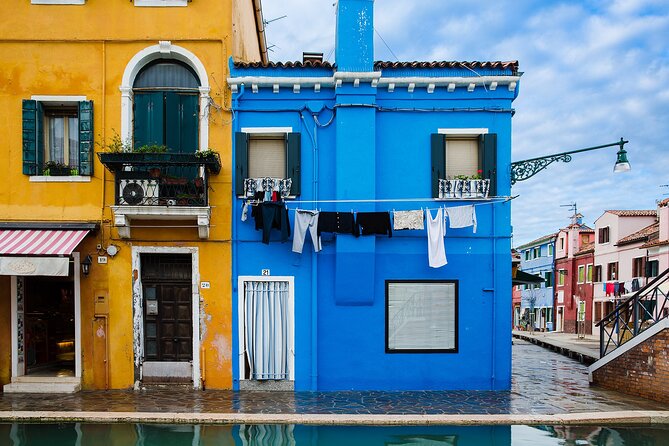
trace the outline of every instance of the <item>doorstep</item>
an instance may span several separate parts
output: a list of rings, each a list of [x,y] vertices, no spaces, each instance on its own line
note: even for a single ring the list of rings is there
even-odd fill
[[[81,379],[73,377],[45,377],[22,376],[20,377],[12,378],[12,382],[3,386],[3,393],[75,393],[81,391]]]

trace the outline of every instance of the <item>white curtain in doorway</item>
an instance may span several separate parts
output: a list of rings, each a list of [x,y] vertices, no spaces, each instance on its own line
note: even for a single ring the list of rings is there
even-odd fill
[[[282,380],[288,378],[288,307],[289,291],[288,282],[278,281],[251,281],[245,282],[244,297],[244,332],[247,358],[250,366],[250,378],[257,380]]]

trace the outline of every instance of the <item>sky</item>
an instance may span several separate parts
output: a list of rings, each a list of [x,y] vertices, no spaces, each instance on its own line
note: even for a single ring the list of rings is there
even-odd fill
[[[513,246],[518,246],[569,225],[570,208],[561,206],[575,202],[586,223],[591,226],[607,209],[656,209],[656,201],[669,197],[669,2],[665,0],[597,0],[565,1],[535,0],[376,0],[374,4],[375,34],[375,60],[394,61],[518,61],[522,76],[512,124],[512,161],[617,142],[622,136],[630,142],[625,146],[632,169],[626,173],[613,173],[617,147],[575,155],[570,163],[555,163],[533,177],[513,186],[511,195],[519,195],[512,202]],[[323,52],[327,61],[334,62],[335,0],[262,0],[270,58],[274,62],[301,60],[303,51]]]

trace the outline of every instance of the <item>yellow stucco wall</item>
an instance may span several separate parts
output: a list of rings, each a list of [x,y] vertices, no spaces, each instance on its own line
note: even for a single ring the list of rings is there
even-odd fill
[[[228,74],[228,59],[232,51],[232,0],[196,0],[181,8],[139,8],[129,1],[110,2],[89,0],[84,6],[52,6],[32,5],[27,0],[6,4],[0,14],[0,111],[0,136],[4,144],[0,154],[0,178],[4,179],[0,193],[0,222],[96,222],[101,229],[86,238],[77,249],[83,257],[90,253],[94,260],[90,275],[81,279],[82,384],[85,389],[105,388],[105,352],[109,362],[109,382],[112,388],[128,388],[134,385],[132,246],[194,247],[198,249],[200,279],[211,282],[211,289],[201,290],[202,345],[207,388],[231,388],[231,268],[230,249],[231,133],[230,96],[225,81]],[[220,109],[210,109],[208,146],[220,152],[223,166],[221,174],[210,176],[209,204],[212,208],[210,238],[199,240],[197,228],[133,228],[130,240],[121,240],[113,226],[114,176],[95,158],[94,174],[87,183],[31,182],[29,176],[22,174],[22,100],[35,95],[82,95],[94,102],[94,128],[96,152],[121,128],[121,79],[128,62],[141,50],[157,44],[159,40],[167,40],[193,53],[205,67],[211,87],[210,96]],[[3,384],[10,379],[10,315],[9,277],[0,275],[0,379]],[[120,247],[120,252],[105,265],[96,262],[98,242],[106,247],[110,242]],[[107,296],[109,304],[108,328],[105,319],[94,316],[94,301],[98,295]],[[242,44],[240,48],[258,48],[256,34],[245,32],[242,38],[256,40]],[[235,0],[235,4],[246,5],[251,9],[251,0]],[[166,225],[181,225],[185,222],[161,221]]]

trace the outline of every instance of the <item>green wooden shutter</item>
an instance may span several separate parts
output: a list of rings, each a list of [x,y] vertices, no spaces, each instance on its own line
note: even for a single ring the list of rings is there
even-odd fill
[[[286,144],[287,149],[286,156],[286,177],[292,179],[292,183],[290,195],[301,195],[301,133],[287,133]]]
[[[41,174],[44,167],[46,147],[45,146],[45,120],[43,104],[37,101],[36,114],[36,173]]]
[[[92,176],[94,168],[94,148],[93,115],[93,101],[80,101],[79,106],[79,175]]]
[[[446,166],[445,159],[445,135],[441,134],[431,134],[431,157],[432,163],[431,182],[432,198],[439,198],[439,179],[445,179],[445,170]]]
[[[497,196],[497,135],[493,133],[491,134],[480,135],[479,144],[479,160],[480,168],[482,171],[482,177],[490,180],[489,196]]]
[[[179,94],[180,104],[180,152],[185,153],[193,153],[197,151],[199,146],[198,134],[199,120],[199,96],[192,94]],[[207,146],[200,149],[205,151]]]
[[[163,92],[136,92],[134,95],[133,147],[137,148],[146,145],[161,145],[165,144],[164,131],[164,101]]]
[[[237,195],[244,195],[244,181],[248,175],[248,134],[243,132],[235,132],[235,190]]]
[[[33,100],[23,100],[22,107],[22,152],[23,174],[30,175],[36,175],[38,170],[37,161],[37,101]]]

